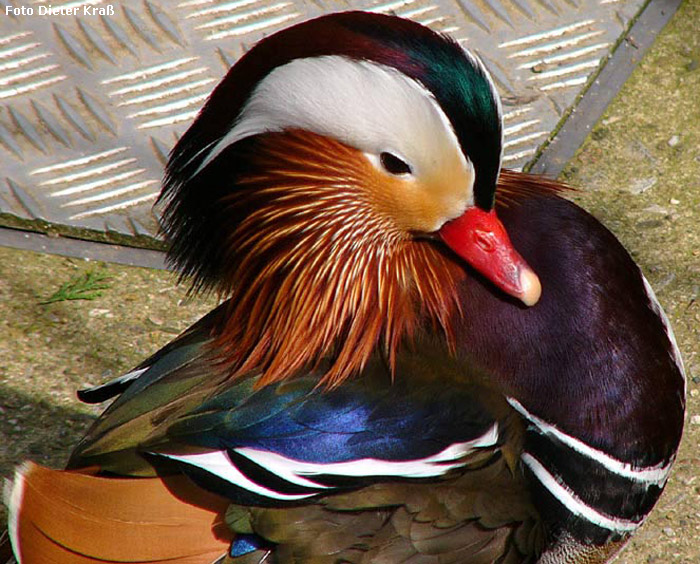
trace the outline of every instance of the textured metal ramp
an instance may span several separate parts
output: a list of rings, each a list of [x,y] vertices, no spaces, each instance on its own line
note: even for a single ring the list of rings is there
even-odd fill
[[[74,8],[79,15],[39,14],[49,2],[0,0],[0,210],[4,223],[16,223],[11,216],[25,220],[39,220],[72,230],[76,228],[125,235],[155,235],[158,223],[151,207],[156,197],[166,156],[179,135],[187,128],[207,96],[231,64],[258,39],[295,22],[327,12],[349,9],[366,9],[404,16],[451,34],[480,55],[491,70],[504,100],[506,127],[505,166],[518,169],[533,157],[623,32],[645,4],[645,0],[418,0],[333,2],[329,1],[222,0],[52,1],[51,7]],[[6,15],[19,6],[33,9],[33,14]]]

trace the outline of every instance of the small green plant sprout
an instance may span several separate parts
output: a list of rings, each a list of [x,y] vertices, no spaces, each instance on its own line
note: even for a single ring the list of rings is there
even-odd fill
[[[88,270],[71,278],[68,282],[62,284],[58,290],[45,300],[40,302],[41,305],[70,300],[93,300],[102,296],[102,290],[110,289],[111,285],[105,282],[111,278],[105,273],[92,270]]]

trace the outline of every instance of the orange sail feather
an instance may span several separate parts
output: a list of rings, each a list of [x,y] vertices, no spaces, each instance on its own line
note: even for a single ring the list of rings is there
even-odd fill
[[[228,502],[195,486],[182,476],[140,479],[99,477],[83,473],[51,470],[29,462],[19,467],[9,493],[10,511],[10,535],[22,564],[150,563],[191,564],[214,561],[226,553],[233,536],[222,519]],[[32,548],[25,554],[24,547]]]

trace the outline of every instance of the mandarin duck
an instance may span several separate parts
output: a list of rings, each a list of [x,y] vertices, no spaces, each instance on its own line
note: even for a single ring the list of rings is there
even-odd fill
[[[600,563],[610,561],[649,514],[665,486],[680,441],[684,412],[684,373],[671,328],[643,274],[614,236],[590,215],[561,196],[554,182],[500,169],[503,144],[499,96],[482,63],[453,40],[410,21],[384,15],[352,12],[326,15],[279,32],[257,43],[228,73],[172,152],[161,199],[170,260],[197,290],[218,290],[225,302],[127,375],[79,394],[88,403],[117,397],[77,446],[63,472],[23,463],[7,488],[10,541],[20,564],[155,563]]]

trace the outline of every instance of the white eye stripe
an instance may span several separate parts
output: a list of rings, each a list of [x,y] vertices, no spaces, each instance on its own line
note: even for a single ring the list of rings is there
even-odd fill
[[[465,170],[467,162],[451,123],[430,91],[418,82],[387,66],[368,61],[360,61],[334,55],[294,60],[270,72],[256,87],[231,130],[210,149],[195,174],[217,157],[225,148],[245,138],[262,133],[296,128],[335,138],[364,152],[378,155],[388,147],[413,167],[419,168],[421,162],[440,162],[446,151],[458,156]]]

